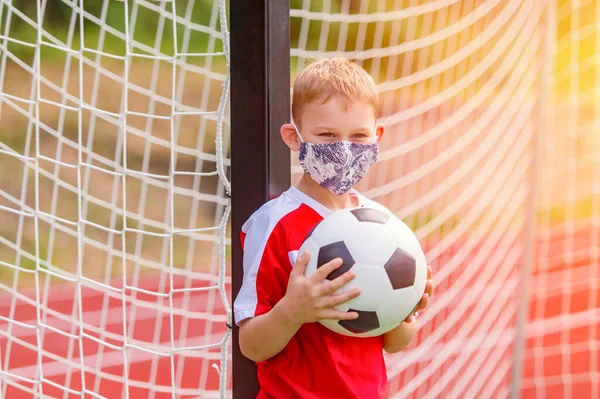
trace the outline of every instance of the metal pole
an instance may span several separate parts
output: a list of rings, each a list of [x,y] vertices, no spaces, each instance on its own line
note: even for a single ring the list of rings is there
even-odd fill
[[[243,255],[240,239],[241,227],[254,211],[270,199],[278,195],[290,186],[290,152],[281,139],[278,128],[284,123],[289,122],[290,96],[289,0],[264,0],[260,1],[230,0],[231,86],[231,124],[232,240],[232,300],[237,296],[243,279]],[[241,354],[239,347],[239,330],[234,324],[232,334],[232,355],[233,399],[248,399],[256,397],[259,389],[255,364]]]

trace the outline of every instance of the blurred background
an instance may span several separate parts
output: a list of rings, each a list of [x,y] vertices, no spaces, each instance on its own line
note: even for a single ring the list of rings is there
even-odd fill
[[[211,397],[228,386],[213,366],[227,364],[227,304],[222,301],[230,270],[229,200],[225,193],[229,183],[228,33],[227,2],[215,0],[136,1],[98,0],[0,0],[0,351],[0,380],[5,398],[41,394],[64,397],[86,390],[114,398],[127,389],[132,397],[192,396]],[[346,56],[363,66],[375,78],[381,95],[380,121],[388,126],[379,161],[357,189],[383,204],[415,230],[433,267],[437,289],[434,303],[422,314],[419,336],[405,352],[388,358],[391,397],[506,397],[516,384],[511,372],[523,372],[517,384],[523,397],[600,397],[599,342],[600,301],[598,297],[600,242],[600,7],[597,1],[575,0],[292,0],[290,14],[291,79],[311,61],[326,56]],[[291,169],[293,182],[302,172],[293,154]],[[520,305],[527,314],[526,322],[518,318]]]

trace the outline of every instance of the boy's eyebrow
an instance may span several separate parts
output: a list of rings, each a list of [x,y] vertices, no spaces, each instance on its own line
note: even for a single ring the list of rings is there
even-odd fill
[[[314,128],[316,129],[320,129],[336,132],[338,131],[338,129],[334,127],[325,125],[321,125],[321,126],[318,125]],[[366,126],[362,127],[356,128],[352,130],[352,133],[363,132],[367,132],[371,131],[371,128]]]

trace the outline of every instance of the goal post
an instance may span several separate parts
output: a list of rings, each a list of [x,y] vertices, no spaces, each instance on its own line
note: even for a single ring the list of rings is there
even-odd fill
[[[232,0],[230,6],[231,44],[231,79],[232,83],[231,100],[232,163],[232,300],[236,297],[243,279],[242,250],[239,233],[244,222],[263,204],[286,190],[290,184],[290,153],[280,137],[280,125],[289,122],[290,110],[289,0],[276,1],[266,0],[258,1]],[[241,354],[239,347],[239,328],[233,325],[233,398],[238,399],[254,399],[258,393],[258,384],[255,365]]]

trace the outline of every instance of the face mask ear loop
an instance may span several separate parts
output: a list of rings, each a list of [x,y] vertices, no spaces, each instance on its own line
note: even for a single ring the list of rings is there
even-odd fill
[[[297,127],[295,124],[293,124],[294,128],[295,129],[297,134],[303,144],[304,140],[302,138],[302,136],[301,136]]]
[[[377,125],[378,127],[377,122],[375,126],[374,137],[374,143],[372,144],[377,144],[378,142],[377,129]]]

